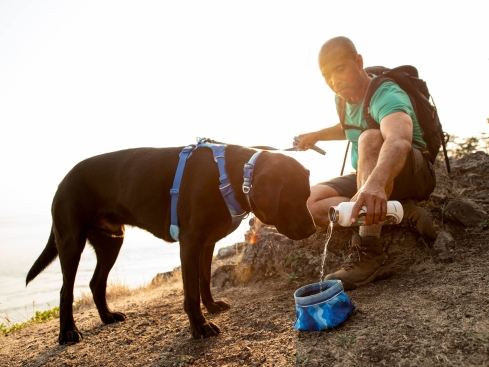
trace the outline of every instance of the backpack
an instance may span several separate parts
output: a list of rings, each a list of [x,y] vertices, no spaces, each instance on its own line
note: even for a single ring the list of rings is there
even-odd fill
[[[373,95],[379,86],[386,81],[391,81],[399,85],[406,93],[410,99],[417,117],[422,133],[423,140],[426,142],[430,158],[430,162],[434,164],[441,146],[443,149],[447,170],[450,174],[450,167],[446,147],[449,136],[443,132],[442,128],[434,101],[428,90],[426,82],[418,77],[418,71],[414,66],[406,65],[391,69],[381,66],[368,67],[364,70],[369,74],[375,74],[376,76],[369,84],[364,100],[363,107],[363,115],[367,123],[370,128],[379,129],[380,125],[370,116],[370,102]],[[340,98],[338,105],[338,112],[343,129],[354,128],[344,123],[345,117],[345,101]],[[344,164],[343,162],[342,174],[343,172]]]

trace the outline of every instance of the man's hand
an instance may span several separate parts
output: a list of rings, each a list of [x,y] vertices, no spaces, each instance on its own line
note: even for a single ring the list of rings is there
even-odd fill
[[[351,219],[352,224],[358,219],[358,214],[364,205],[366,208],[366,225],[376,224],[380,221],[385,221],[387,210],[387,202],[388,198],[384,189],[376,185],[370,188],[367,181],[367,184],[360,188],[351,201],[356,203],[352,208]]]
[[[298,147],[298,149],[303,150],[307,150],[311,148],[319,141],[344,140],[346,139],[346,137],[340,123],[335,124],[337,125],[313,132],[302,134],[297,136],[301,139],[301,143],[293,142],[293,145]]]
[[[297,146],[298,149],[305,151],[309,149],[315,145],[319,140],[315,131],[310,133],[302,134],[297,136],[302,140],[298,143],[294,141],[293,145]]]

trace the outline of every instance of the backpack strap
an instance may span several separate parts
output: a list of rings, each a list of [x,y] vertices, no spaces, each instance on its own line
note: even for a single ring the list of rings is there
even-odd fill
[[[338,98],[338,113],[340,121],[341,126],[345,131],[345,124],[346,106],[346,101],[343,99],[339,97]]]
[[[343,98],[338,98],[338,113],[340,121],[341,126],[343,130],[350,129],[352,129],[364,131],[365,129],[363,128],[351,125],[345,124],[346,108],[346,102]]]
[[[368,87],[365,95],[364,100],[362,111],[367,124],[368,124],[369,128],[374,129],[380,129],[380,123],[374,120],[370,113],[370,103],[373,95],[380,85],[386,82],[390,81],[396,83],[393,79],[387,76],[380,75],[372,79]],[[410,96],[412,104],[414,102]]]
[[[358,127],[350,125],[345,124],[346,108],[346,102],[344,99],[340,98],[338,100],[338,114],[340,119],[340,123],[343,130],[344,131],[347,129],[355,129],[360,130],[363,132],[365,129]],[[345,151],[344,158],[340,174],[340,176],[343,176],[347,155],[350,145],[350,141],[348,140],[347,146]]]
[[[412,96],[415,91],[413,87],[408,90],[404,89],[411,83],[405,82],[400,84],[400,80],[405,80],[411,77],[414,78],[418,78],[418,71],[414,66],[408,65],[401,66],[391,69],[381,66],[366,67],[365,70],[368,74],[373,74],[376,76],[371,80],[364,98],[363,111],[363,115],[367,123],[370,128],[379,129],[380,127],[380,121],[376,122],[372,117],[370,113],[370,105],[372,97],[381,84],[390,81],[400,86],[406,93],[410,99],[412,105],[416,116],[418,116],[416,102]],[[423,89],[422,93],[426,98],[430,98],[428,91]]]

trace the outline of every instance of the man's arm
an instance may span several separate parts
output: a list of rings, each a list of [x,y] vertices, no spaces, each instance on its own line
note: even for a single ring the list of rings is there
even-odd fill
[[[367,208],[367,213],[366,220],[368,225],[377,223],[380,220],[384,220],[387,208],[387,200],[392,192],[394,180],[401,171],[412,148],[413,123],[410,116],[403,112],[396,112],[386,116],[381,120],[380,127],[380,131],[383,141],[377,163],[374,167],[363,167],[359,170],[357,178],[357,183],[360,188],[352,201],[356,201],[352,211],[356,216],[364,204]]]
[[[341,140],[345,140],[346,138],[343,130],[340,123],[339,124],[317,131],[299,135],[298,137],[301,139],[301,142],[297,145],[300,150],[306,150],[315,145],[318,141]]]

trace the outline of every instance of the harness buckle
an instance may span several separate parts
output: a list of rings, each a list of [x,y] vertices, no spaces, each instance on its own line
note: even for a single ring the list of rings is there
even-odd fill
[[[205,143],[206,142],[210,142],[210,139],[203,137],[202,138],[198,137],[195,139],[197,140],[197,144]]]
[[[249,178],[245,177],[244,180],[242,187],[242,189],[243,193],[247,195],[250,191],[252,186],[251,184],[251,180]]]
[[[192,145],[187,146],[183,148],[181,153],[188,153],[193,151],[196,147],[196,146],[192,144]]]
[[[179,195],[179,189],[170,189],[170,195],[177,196]]]

